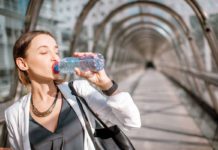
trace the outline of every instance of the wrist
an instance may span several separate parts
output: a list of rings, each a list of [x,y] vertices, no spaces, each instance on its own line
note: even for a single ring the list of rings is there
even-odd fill
[[[111,80],[111,79],[108,78],[107,80],[103,80],[105,81],[98,85],[98,87],[102,90],[108,90],[113,84]]]
[[[110,87],[108,83],[108,85],[107,89],[106,87],[104,91],[102,88],[102,91],[105,95],[110,96],[114,94],[115,92],[116,90],[117,92],[118,87],[117,83],[113,80],[110,81]]]

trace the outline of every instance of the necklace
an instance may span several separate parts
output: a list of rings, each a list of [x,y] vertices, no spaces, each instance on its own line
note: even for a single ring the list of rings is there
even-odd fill
[[[38,117],[45,117],[49,115],[49,113],[50,115],[53,110],[56,104],[58,96],[59,90],[57,89],[56,95],[53,103],[48,109],[48,110],[41,112],[34,106],[33,101],[31,96],[31,102],[32,110],[33,114],[37,116]]]

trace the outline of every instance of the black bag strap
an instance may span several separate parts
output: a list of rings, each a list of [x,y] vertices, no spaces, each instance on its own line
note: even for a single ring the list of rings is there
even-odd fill
[[[81,106],[81,103],[80,102],[82,102],[92,114],[103,127],[108,129],[108,127],[98,116],[89,106],[84,98],[78,95],[74,88],[73,83],[73,81],[72,81],[68,83],[68,85],[71,90],[72,94],[74,94],[78,99],[78,103],[80,103]]]
[[[79,106],[83,114],[86,121],[87,121],[86,126],[88,130],[88,127],[90,131],[91,131],[91,127],[87,117],[81,103],[82,102],[92,114],[97,120],[100,124],[101,125],[105,128],[109,130],[107,131],[110,131],[109,127],[101,120],[98,116],[89,106],[84,98],[78,95],[74,88],[73,83],[73,81],[72,81],[68,83],[68,85],[71,90],[72,94],[76,96],[78,103]],[[89,134],[92,139],[95,146],[96,148],[97,143],[95,142],[94,135],[93,136],[92,132],[89,132]],[[125,134],[124,135],[129,142],[132,147],[134,148],[134,147],[131,142]],[[118,144],[115,138],[114,141]],[[97,148],[95,149],[100,149],[97,145]],[[121,148],[119,145],[117,146]]]
[[[94,136],[92,132],[90,122],[89,124],[88,118],[84,110],[80,101],[80,100],[77,99],[79,98],[77,94],[77,93],[74,88],[73,86],[73,82],[71,82],[68,84],[71,90],[71,94],[76,96],[77,101],[83,117],[84,119],[84,123],[85,121],[86,128],[90,137],[91,138],[96,149],[96,150],[100,150],[100,149],[94,138]]]

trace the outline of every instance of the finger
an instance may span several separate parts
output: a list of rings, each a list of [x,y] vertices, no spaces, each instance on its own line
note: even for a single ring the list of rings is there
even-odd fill
[[[84,71],[86,72],[81,72],[80,75],[85,78],[89,78],[93,76],[93,73],[90,71]]]
[[[74,69],[77,75],[84,78],[89,78],[93,76],[93,73],[90,71],[82,71],[78,68],[76,68]]]
[[[74,54],[73,52],[73,57],[79,57],[92,56],[96,56],[96,54],[91,52],[75,52]]]
[[[90,54],[87,52],[76,52],[72,54],[74,55],[72,56],[82,56]]]
[[[79,68],[75,67],[77,68],[74,69],[77,75],[80,76],[81,72]]]

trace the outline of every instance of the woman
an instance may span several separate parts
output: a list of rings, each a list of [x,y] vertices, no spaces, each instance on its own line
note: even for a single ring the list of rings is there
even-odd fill
[[[29,88],[30,92],[17,101],[5,111],[5,118],[9,135],[9,141],[12,149],[28,150],[31,149],[41,150],[52,149],[74,149],[95,150],[94,145],[89,135],[85,125],[83,116],[76,100],[75,96],[72,95],[67,83],[61,83],[59,74],[53,73],[52,68],[55,62],[59,61],[58,48],[57,44],[54,38],[49,32],[43,31],[33,31],[23,34],[16,42],[13,51],[14,62],[17,69],[20,82]],[[87,80],[77,80],[72,83],[78,95],[82,96],[96,113],[104,120],[116,124],[125,128],[140,127],[141,124],[139,112],[130,95],[125,92],[120,92],[116,89],[114,89],[114,83],[106,74],[104,70],[98,72],[82,71],[77,68],[75,70],[77,75],[86,79]],[[92,53],[75,53],[74,57],[80,57],[88,55],[96,55]],[[103,94],[91,86],[89,82],[93,84],[108,95]],[[93,119],[91,115],[87,115],[92,127],[94,127]],[[86,115],[90,112],[86,111]]]

